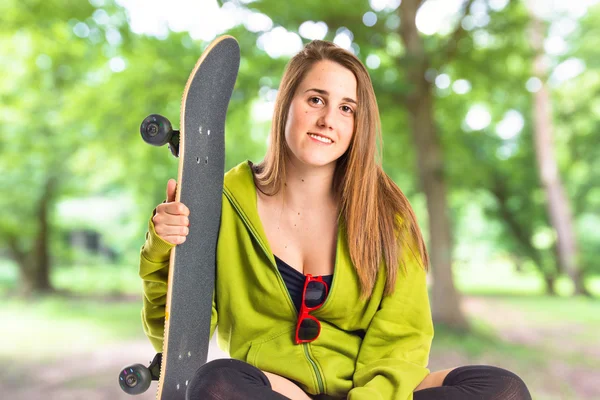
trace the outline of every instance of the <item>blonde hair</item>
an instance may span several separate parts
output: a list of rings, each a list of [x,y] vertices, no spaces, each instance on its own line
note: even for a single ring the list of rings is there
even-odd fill
[[[337,161],[333,185],[340,199],[340,214],[345,224],[351,258],[360,281],[362,298],[370,296],[375,284],[381,261],[385,262],[386,281],[385,295],[393,294],[400,260],[405,263],[410,252],[427,270],[429,262],[427,251],[412,207],[400,189],[383,170],[381,164],[381,133],[379,112],[370,76],[364,66],[356,56],[330,42],[316,40],[309,43],[290,60],[283,75],[276,100],[270,135],[270,141],[263,161],[253,166],[256,183],[260,190],[269,195],[278,193],[285,179],[285,156],[287,149],[285,138],[285,128],[292,99],[298,86],[312,66],[319,61],[326,60],[335,62],[351,71],[356,78],[358,102],[354,124],[354,132],[349,148]]]

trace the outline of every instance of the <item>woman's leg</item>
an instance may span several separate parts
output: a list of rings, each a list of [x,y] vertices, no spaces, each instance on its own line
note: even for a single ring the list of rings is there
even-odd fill
[[[270,381],[262,371],[242,361],[233,359],[218,359],[205,364],[197,370],[186,391],[186,400],[284,400],[289,398],[272,389]]]
[[[273,390],[293,400],[312,400],[301,388],[291,381],[285,378],[278,375],[262,371],[267,377],[270,383]]]
[[[511,372],[503,369],[491,366],[476,366],[465,366],[432,373],[418,386],[414,393],[414,400],[452,400],[456,399],[465,400],[485,399],[490,400],[531,400],[531,396],[524,382],[518,376]],[[443,378],[440,386],[435,386],[442,376]]]
[[[445,378],[454,368],[449,368],[451,369],[447,369],[430,373],[417,387],[414,391],[417,391],[429,388],[438,387],[442,386]]]

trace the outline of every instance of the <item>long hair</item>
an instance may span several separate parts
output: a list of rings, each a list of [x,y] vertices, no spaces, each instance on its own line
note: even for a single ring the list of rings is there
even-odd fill
[[[326,60],[335,62],[351,71],[357,80],[357,109],[354,122],[354,133],[348,150],[337,160],[333,183],[333,187],[340,200],[340,215],[345,225],[351,259],[356,269],[361,285],[361,297],[371,296],[381,264],[384,260],[386,276],[385,294],[389,295],[394,292],[399,264],[407,262],[409,256],[415,257],[426,270],[429,263],[427,251],[413,210],[404,194],[388,175],[383,171],[381,164],[381,133],[379,112],[371,80],[367,70],[356,56],[330,42],[316,40],[309,43],[288,63],[282,78],[275,104],[268,149],[262,162],[253,166],[256,182],[261,192],[271,195],[278,193],[286,176],[284,159],[286,155],[285,129],[290,105],[298,86],[312,66],[319,61]]]

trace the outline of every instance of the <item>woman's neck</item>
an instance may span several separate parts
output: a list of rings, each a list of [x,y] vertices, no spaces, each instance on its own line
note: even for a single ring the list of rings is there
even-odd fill
[[[323,211],[329,209],[337,209],[338,204],[338,200],[333,188],[333,181],[335,169],[335,163],[321,167],[314,167],[299,163],[297,160],[293,161],[288,158],[286,161],[286,176],[281,188],[277,196],[281,198],[284,204],[286,209],[300,212]]]

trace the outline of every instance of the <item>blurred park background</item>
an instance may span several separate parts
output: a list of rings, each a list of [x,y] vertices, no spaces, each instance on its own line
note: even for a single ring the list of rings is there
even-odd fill
[[[219,34],[233,34],[241,44],[242,62],[227,121],[227,169],[246,159],[260,161],[265,150],[273,104],[285,63],[310,39],[327,39],[351,50],[367,65],[373,80],[382,117],[384,169],[395,179],[416,209],[432,257],[431,296],[436,330],[430,366],[433,370],[468,364],[493,364],[512,370],[526,380],[535,399],[600,399],[600,131],[600,2],[596,0],[365,0],[284,2],[280,0],[155,0],[3,0],[0,4],[0,322],[1,397],[13,399],[125,399],[117,384],[117,373],[124,364],[149,361],[154,355],[140,323],[141,283],[137,275],[138,256],[152,209],[164,199],[167,179],[176,177],[177,163],[166,148],[148,147],[139,136],[139,124],[148,113],[164,114],[178,127],[181,96],[187,77],[203,49]],[[140,398],[155,398],[152,390]]]

